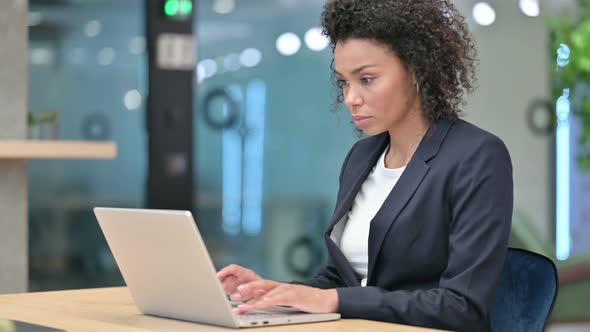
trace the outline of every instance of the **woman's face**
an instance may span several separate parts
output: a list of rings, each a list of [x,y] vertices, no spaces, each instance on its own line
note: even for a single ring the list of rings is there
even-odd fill
[[[389,130],[393,130],[414,114],[416,110],[414,104],[417,100],[416,84],[412,76],[404,67],[401,61],[395,53],[377,42],[369,39],[351,39],[337,42],[334,52],[334,62],[339,85],[342,90],[344,101],[352,114],[355,125],[359,127],[368,135],[375,135]]]

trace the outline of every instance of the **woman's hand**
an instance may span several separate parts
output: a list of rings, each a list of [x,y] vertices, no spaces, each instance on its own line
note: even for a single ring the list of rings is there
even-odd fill
[[[254,292],[250,293],[243,293],[238,292],[238,286],[256,281],[264,280],[251,270],[235,264],[232,264],[218,271],[217,275],[221,282],[225,292],[230,295],[231,300],[236,301],[248,301],[254,296]],[[277,281],[272,283],[279,284]],[[260,290],[256,292],[261,294]]]
[[[234,311],[237,314],[243,314],[253,310],[267,308],[273,306],[287,306],[311,313],[332,313],[337,312],[338,306],[338,295],[336,289],[330,289],[326,290],[300,285],[296,285],[266,280],[257,280],[249,283],[240,285],[237,290],[245,298],[251,298],[247,302],[238,306]]]

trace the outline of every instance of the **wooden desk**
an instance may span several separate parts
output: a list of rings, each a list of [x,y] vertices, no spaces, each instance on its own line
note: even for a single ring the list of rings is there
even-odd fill
[[[16,320],[72,331],[180,331],[237,331],[237,330],[141,315],[135,306],[128,290],[124,287],[108,288],[20,294],[8,295],[0,295],[0,318]],[[371,321],[342,319],[338,321],[321,323],[305,324],[245,329],[250,332],[279,332],[324,331],[344,332],[351,331],[384,331],[407,332],[436,331],[428,329]]]

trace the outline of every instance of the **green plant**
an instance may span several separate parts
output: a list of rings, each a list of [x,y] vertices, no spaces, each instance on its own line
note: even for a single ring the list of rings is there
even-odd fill
[[[32,113],[29,112],[27,116],[27,122],[29,126],[31,126],[35,124],[35,119]]]
[[[41,113],[35,117],[32,113],[28,113],[27,121],[29,126],[38,125],[38,124],[47,123],[52,123],[56,121],[58,116],[57,112],[53,110],[49,110],[42,113]]]
[[[590,88],[590,3],[586,0],[578,0],[578,12],[577,17],[573,18],[566,15],[562,15],[551,20],[550,25],[550,30],[552,35],[551,52],[553,64],[553,68],[557,68],[555,52],[562,43],[568,45],[571,51],[570,61],[568,65],[555,72],[553,95],[556,100],[562,93],[564,88],[569,88],[574,89],[577,85],[584,84]],[[590,171],[590,149],[587,144],[590,142],[590,95],[572,97],[572,114],[576,116],[581,120],[582,126],[582,134],[578,143],[582,146],[582,151],[577,157],[578,164],[582,170]],[[579,99],[576,103],[574,99]]]

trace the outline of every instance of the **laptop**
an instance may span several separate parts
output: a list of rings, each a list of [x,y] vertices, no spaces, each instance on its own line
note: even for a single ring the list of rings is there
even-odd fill
[[[257,310],[241,315],[235,315],[232,310],[232,304],[228,299],[217,276],[216,271],[192,215],[189,211],[108,208],[96,207],[94,211],[100,226],[135,303],[140,311],[145,314],[194,322],[236,328],[329,321],[340,319],[340,313],[312,314],[285,307],[273,307],[266,310]]]

